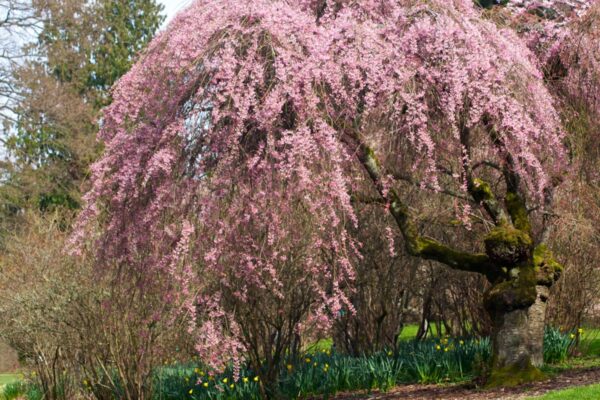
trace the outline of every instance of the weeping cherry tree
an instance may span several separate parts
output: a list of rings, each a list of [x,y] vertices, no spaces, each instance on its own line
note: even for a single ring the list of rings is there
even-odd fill
[[[74,239],[75,243],[99,224],[98,258],[100,266],[120,265],[143,276],[140,285],[170,279],[164,298],[190,317],[189,333],[196,336],[197,351],[211,366],[251,358],[249,326],[239,322],[244,303],[261,309],[256,296],[269,296],[280,305],[291,304],[301,295],[313,299],[300,306],[299,322],[285,332],[290,337],[309,326],[327,328],[340,313],[354,311],[349,301],[360,244],[349,232],[359,228],[353,205],[356,199],[367,199],[383,206],[395,224],[381,227],[390,241],[402,241],[409,255],[486,276],[491,285],[484,298],[494,323],[492,385],[540,378],[545,306],[550,288],[562,270],[545,244],[550,233],[553,189],[563,180],[567,164],[564,136],[556,109],[532,54],[515,33],[483,19],[471,0],[257,0],[253,1],[197,0],[155,38],[141,60],[115,85],[112,104],[105,109],[100,137],[106,146],[104,155],[93,167],[92,185]],[[405,195],[408,187],[451,199],[460,229],[476,239],[446,241],[420,233],[420,206]],[[294,271],[295,290],[286,289],[292,263],[302,268]],[[235,308],[224,298],[237,299]]]

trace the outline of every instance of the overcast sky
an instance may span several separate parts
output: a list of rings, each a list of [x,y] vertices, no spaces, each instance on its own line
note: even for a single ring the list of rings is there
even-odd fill
[[[160,0],[158,1],[164,5],[164,11],[167,17],[164,24],[166,25],[173,16],[179,11],[184,8],[189,4],[190,4],[192,0]]]

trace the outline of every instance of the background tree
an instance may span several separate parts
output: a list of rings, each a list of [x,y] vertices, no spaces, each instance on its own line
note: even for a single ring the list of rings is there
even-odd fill
[[[80,203],[80,191],[88,171],[88,166],[98,154],[100,147],[95,140],[100,109],[110,102],[109,88],[129,67],[159,27],[163,19],[161,15],[162,6],[152,0],[127,1],[117,0],[90,2],[75,0],[57,1],[52,0],[31,3],[32,12],[41,20],[37,41],[26,48],[28,60],[14,69],[11,84],[19,92],[20,98],[14,109],[15,123],[4,138],[9,161],[3,170],[2,207],[6,220],[27,208],[48,209],[58,205],[76,209]]]
[[[7,125],[15,121],[15,103],[18,99],[18,91],[15,84],[12,72],[24,56],[21,45],[27,38],[29,32],[39,26],[39,17],[31,5],[28,1],[14,0],[8,0],[0,4],[0,107],[0,118],[3,130],[7,129]]]

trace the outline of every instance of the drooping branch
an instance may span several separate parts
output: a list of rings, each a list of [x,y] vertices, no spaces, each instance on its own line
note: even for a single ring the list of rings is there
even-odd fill
[[[397,224],[404,239],[405,245],[409,254],[428,260],[438,261],[454,269],[484,274],[492,280],[497,273],[487,255],[482,253],[473,253],[457,250],[428,237],[420,236],[412,218],[408,206],[402,201],[394,188],[389,188],[385,186],[380,165],[374,151],[356,135],[349,138],[347,134],[344,140],[356,149],[356,154],[361,164],[365,169],[380,196],[389,204],[389,209]]]

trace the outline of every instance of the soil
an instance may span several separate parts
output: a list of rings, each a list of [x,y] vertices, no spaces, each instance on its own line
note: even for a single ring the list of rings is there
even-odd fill
[[[504,388],[489,390],[478,388],[474,383],[455,385],[407,385],[399,386],[386,393],[373,392],[369,394],[365,393],[340,394],[333,399],[338,400],[395,400],[400,399],[423,400],[490,400],[494,399],[511,400],[525,399],[530,396],[541,395],[550,391],[571,387],[600,383],[600,367],[580,368],[565,371],[547,380],[511,388]]]

